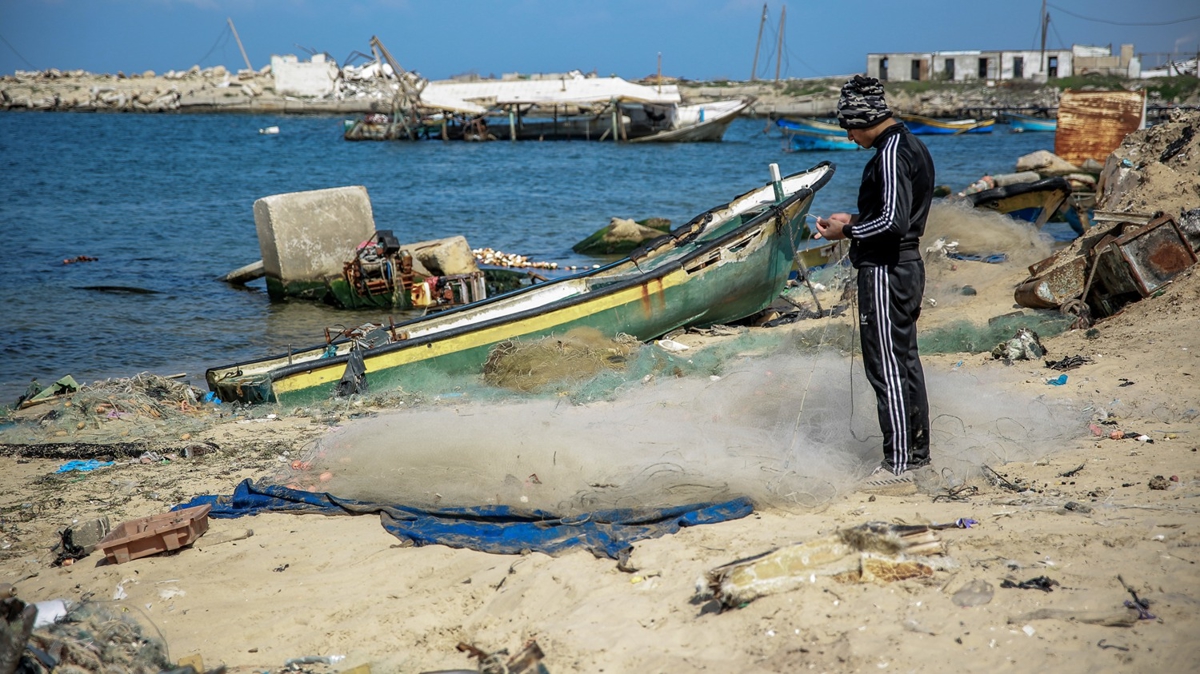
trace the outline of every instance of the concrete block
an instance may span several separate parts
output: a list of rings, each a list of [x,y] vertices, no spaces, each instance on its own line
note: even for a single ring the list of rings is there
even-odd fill
[[[369,197],[365,186],[351,186],[268,196],[255,201],[253,211],[268,288],[273,300],[293,293],[289,288],[317,287],[324,288],[328,280],[342,276],[344,263],[352,259],[357,245],[375,234],[375,225]]]
[[[418,263],[434,275],[448,275],[469,274],[478,271],[474,255],[465,237],[460,235],[447,238],[400,245],[402,249],[408,251]]]

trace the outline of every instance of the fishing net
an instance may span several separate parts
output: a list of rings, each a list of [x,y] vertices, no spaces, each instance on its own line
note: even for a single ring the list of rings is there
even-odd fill
[[[628,356],[624,369],[604,368],[590,379],[549,386],[549,393],[505,393],[485,399],[487,385],[481,381],[458,397],[437,399],[404,411],[384,411],[343,425],[313,444],[277,480],[298,488],[328,491],[343,497],[434,507],[461,507],[491,504],[577,515],[606,507],[663,507],[746,496],[763,506],[805,510],[826,504],[881,460],[874,396],[860,368],[830,344],[846,342],[852,326],[847,322],[804,331],[750,331],[678,352],[647,344]],[[963,476],[985,463],[1037,458],[1079,434],[1087,418],[1077,410],[1010,392],[993,372],[928,373],[935,457]]]
[[[483,367],[483,379],[490,385],[523,392],[543,391],[550,387],[586,380],[607,369],[619,370],[625,367],[628,358],[641,344],[636,338],[623,334],[610,339],[595,328],[576,328],[564,334],[529,341],[506,340],[493,347]]]
[[[83,441],[100,444],[169,438],[176,439],[209,427],[221,419],[221,407],[213,402],[205,402],[205,393],[185,382],[147,373],[128,378],[110,379],[80,386],[78,390],[21,410],[6,412],[11,423],[0,427],[0,443],[15,444],[73,441]]]
[[[132,618],[133,614],[123,608],[96,602],[84,602],[66,613],[61,621],[42,628],[35,629],[29,639],[29,644],[48,656],[57,664],[51,667],[28,654],[25,659],[29,668],[17,670],[41,673],[51,671],[64,674],[154,674],[173,669],[161,632],[151,636],[140,622]]]

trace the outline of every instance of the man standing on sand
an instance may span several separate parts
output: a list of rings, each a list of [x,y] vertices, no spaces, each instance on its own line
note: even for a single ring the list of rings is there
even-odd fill
[[[849,139],[864,148],[874,148],[876,153],[865,166],[857,202],[859,214],[837,213],[817,220],[818,238],[851,240],[849,257],[856,270],[862,352],[866,374],[877,396],[878,417],[883,436],[883,461],[867,484],[886,488],[914,483],[912,470],[929,464],[929,412],[922,366],[918,355],[916,322],[920,313],[926,275],[919,248],[934,190],[934,165],[925,145],[892,116],[879,80],[859,75],[844,83],[836,114]]]

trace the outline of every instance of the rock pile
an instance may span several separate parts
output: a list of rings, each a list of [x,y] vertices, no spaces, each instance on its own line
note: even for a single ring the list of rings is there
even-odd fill
[[[93,74],[80,70],[17,71],[12,75],[0,76],[0,109],[147,112],[162,112],[180,109],[199,97],[212,101],[246,102],[274,89],[274,82],[268,65],[259,71],[243,70],[232,76],[223,65],[202,69],[198,65],[183,71],[170,71],[158,76],[153,70],[140,73]]]

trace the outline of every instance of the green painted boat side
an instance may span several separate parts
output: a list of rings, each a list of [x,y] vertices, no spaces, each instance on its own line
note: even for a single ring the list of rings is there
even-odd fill
[[[494,344],[509,339],[532,339],[589,326],[607,335],[628,334],[645,341],[684,326],[704,326],[736,320],[765,309],[784,288],[797,245],[809,235],[804,220],[816,191],[826,183],[835,169],[826,162],[804,174],[816,172],[812,186],[800,190],[782,202],[729,218],[711,227],[713,209],[636,253],[601,270],[527,288],[496,298],[395,326],[406,338],[362,351],[369,386],[374,391],[402,386],[411,390],[413,381],[450,373],[478,373]],[[272,384],[265,398],[293,406],[331,397],[350,355],[346,345],[333,358],[315,358],[314,353],[327,348],[324,344],[301,353],[211,369],[207,374],[210,387],[224,400],[247,400],[246,393],[262,396],[264,376]],[[541,293],[552,301],[522,304]]]

